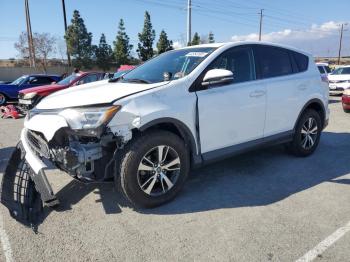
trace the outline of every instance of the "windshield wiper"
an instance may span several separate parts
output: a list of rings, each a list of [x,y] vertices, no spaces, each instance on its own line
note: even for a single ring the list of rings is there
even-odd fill
[[[123,79],[123,76],[115,78],[113,78],[109,79],[108,82],[113,83],[119,81],[121,79]]]
[[[152,82],[142,79],[122,79],[124,80],[131,83],[140,83],[149,84]]]

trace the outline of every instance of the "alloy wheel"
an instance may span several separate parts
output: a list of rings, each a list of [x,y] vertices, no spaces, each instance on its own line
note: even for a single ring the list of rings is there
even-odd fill
[[[302,127],[301,132],[301,145],[303,149],[307,150],[311,149],[314,145],[317,139],[318,133],[318,128],[316,120],[312,117],[309,117],[305,122]]]
[[[159,196],[164,194],[171,190],[177,181],[180,173],[180,166],[181,168],[180,158],[178,154],[172,147],[165,145],[160,145],[153,148],[146,153],[143,157],[139,165],[137,173],[137,178],[139,186],[144,193],[151,196]]]

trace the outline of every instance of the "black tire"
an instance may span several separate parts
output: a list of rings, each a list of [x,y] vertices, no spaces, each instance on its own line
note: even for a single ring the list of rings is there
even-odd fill
[[[0,106],[6,105],[7,101],[7,98],[5,94],[0,93]]]
[[[158,130],[154,131],[150,131],[135,138],[129,143],[125,147],[121,152],[119,161],[119,171],[115,176],[116,185],[126,198],[133,206],[140,207],[150,208],[158,206],[170,201],[177,195],[182,188],[188,176],[190,168],[190,160],[188,151],[183,140],[171,132]],[[141,187],[140,179],[144,176],[139,172],[142,172],[149,177],[153,176],[151,171],[140,171],[139,166],[144,157],[150,152],[162,145],[168,146],[173,152],[177,153],[177,157],[180,161],[179,167],[180,167],[179,171],[168,171],[171,172],[176,172],[176,181],[170,189],[167,188],[166,192],[156,196],[147,194]],[[160,188],[160,178],[155,182]]]
[[[318,112],[312,109],[307,109],[300,118],[297,124],[295,129],[295,133],[293,137],[293,140],[287,147],[290,152],[296,156],[301,157],[306,157],[312,154],[316,149],[319,143],[322,129],[322,123],[321,118]],[[314,123],[317,127],[317,131],[316,135],[312,135],[312,141],[314,141],[312,147],[310,141],[310,145],[309,140],[305,137],[306,135],[302,133],[302,129],[307,125],[309,119],[313,119]],[[310,147],[304,146],[305,141]],[[308,140],[306,142],[304,139]],[[305,132],[305,128],[304,130],[303,132]],[[311,137],[311,132],[310,135]]]
[[[345,113],[350,113],[350,110],[348,109],[343,108],[343,109]]]

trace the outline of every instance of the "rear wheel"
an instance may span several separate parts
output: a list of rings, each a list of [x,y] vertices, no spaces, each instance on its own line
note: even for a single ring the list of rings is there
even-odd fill
[[[7,101],[7,99],[5,95],[1,93],[0,94],[0,106],[5,105]]]
[[[188,176],[190,164],[189,155],[184,143],[179,137],[172,133],[164,131],[152,131],[152,132],[139,136],[124,149],[120,161],[119,175],[115,179],[120,187],[122,192],[131,203],[137,206],[150,208],[158,206],[171,200],[176,196],[183,186]]]
[[[343,108],[344,112],[346,113],[350,113],[350,109],[347,109]]]
[[[311,155],[316,149],[319,143],[322,128],[320,115],[316,111],[312,109],[307,109],[299,120],[296,127],[294,136],[292,142],[288,146],[289,150],[296,156],[305,157]]]

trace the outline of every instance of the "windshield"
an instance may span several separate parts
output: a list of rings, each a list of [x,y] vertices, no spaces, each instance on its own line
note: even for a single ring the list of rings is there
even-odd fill
[[[170,51],[156,57],[150,60],[123,76],[122,81],[130,82],[151,83],[155,83],[172,80],[178,79],[183,77],[187,75],[193,71],[207,56],[215,50],[214,48],[208,48],[200,47],[198,48],[192,48]]]
[[[80,74],[73,74],[69,76],[58,82],[57,84],[62,85],[68,85],[73,82],[76,78],[80,76]]]
[[[339,75],[350,74],[350,67],[343,67],[335,69],[332,73],[332,75]]]
[[[27,76],[23,76],[15,80],[10,84],[15,85],[21,85],[23,82],[24,84],[24,82],[27,78]]]

